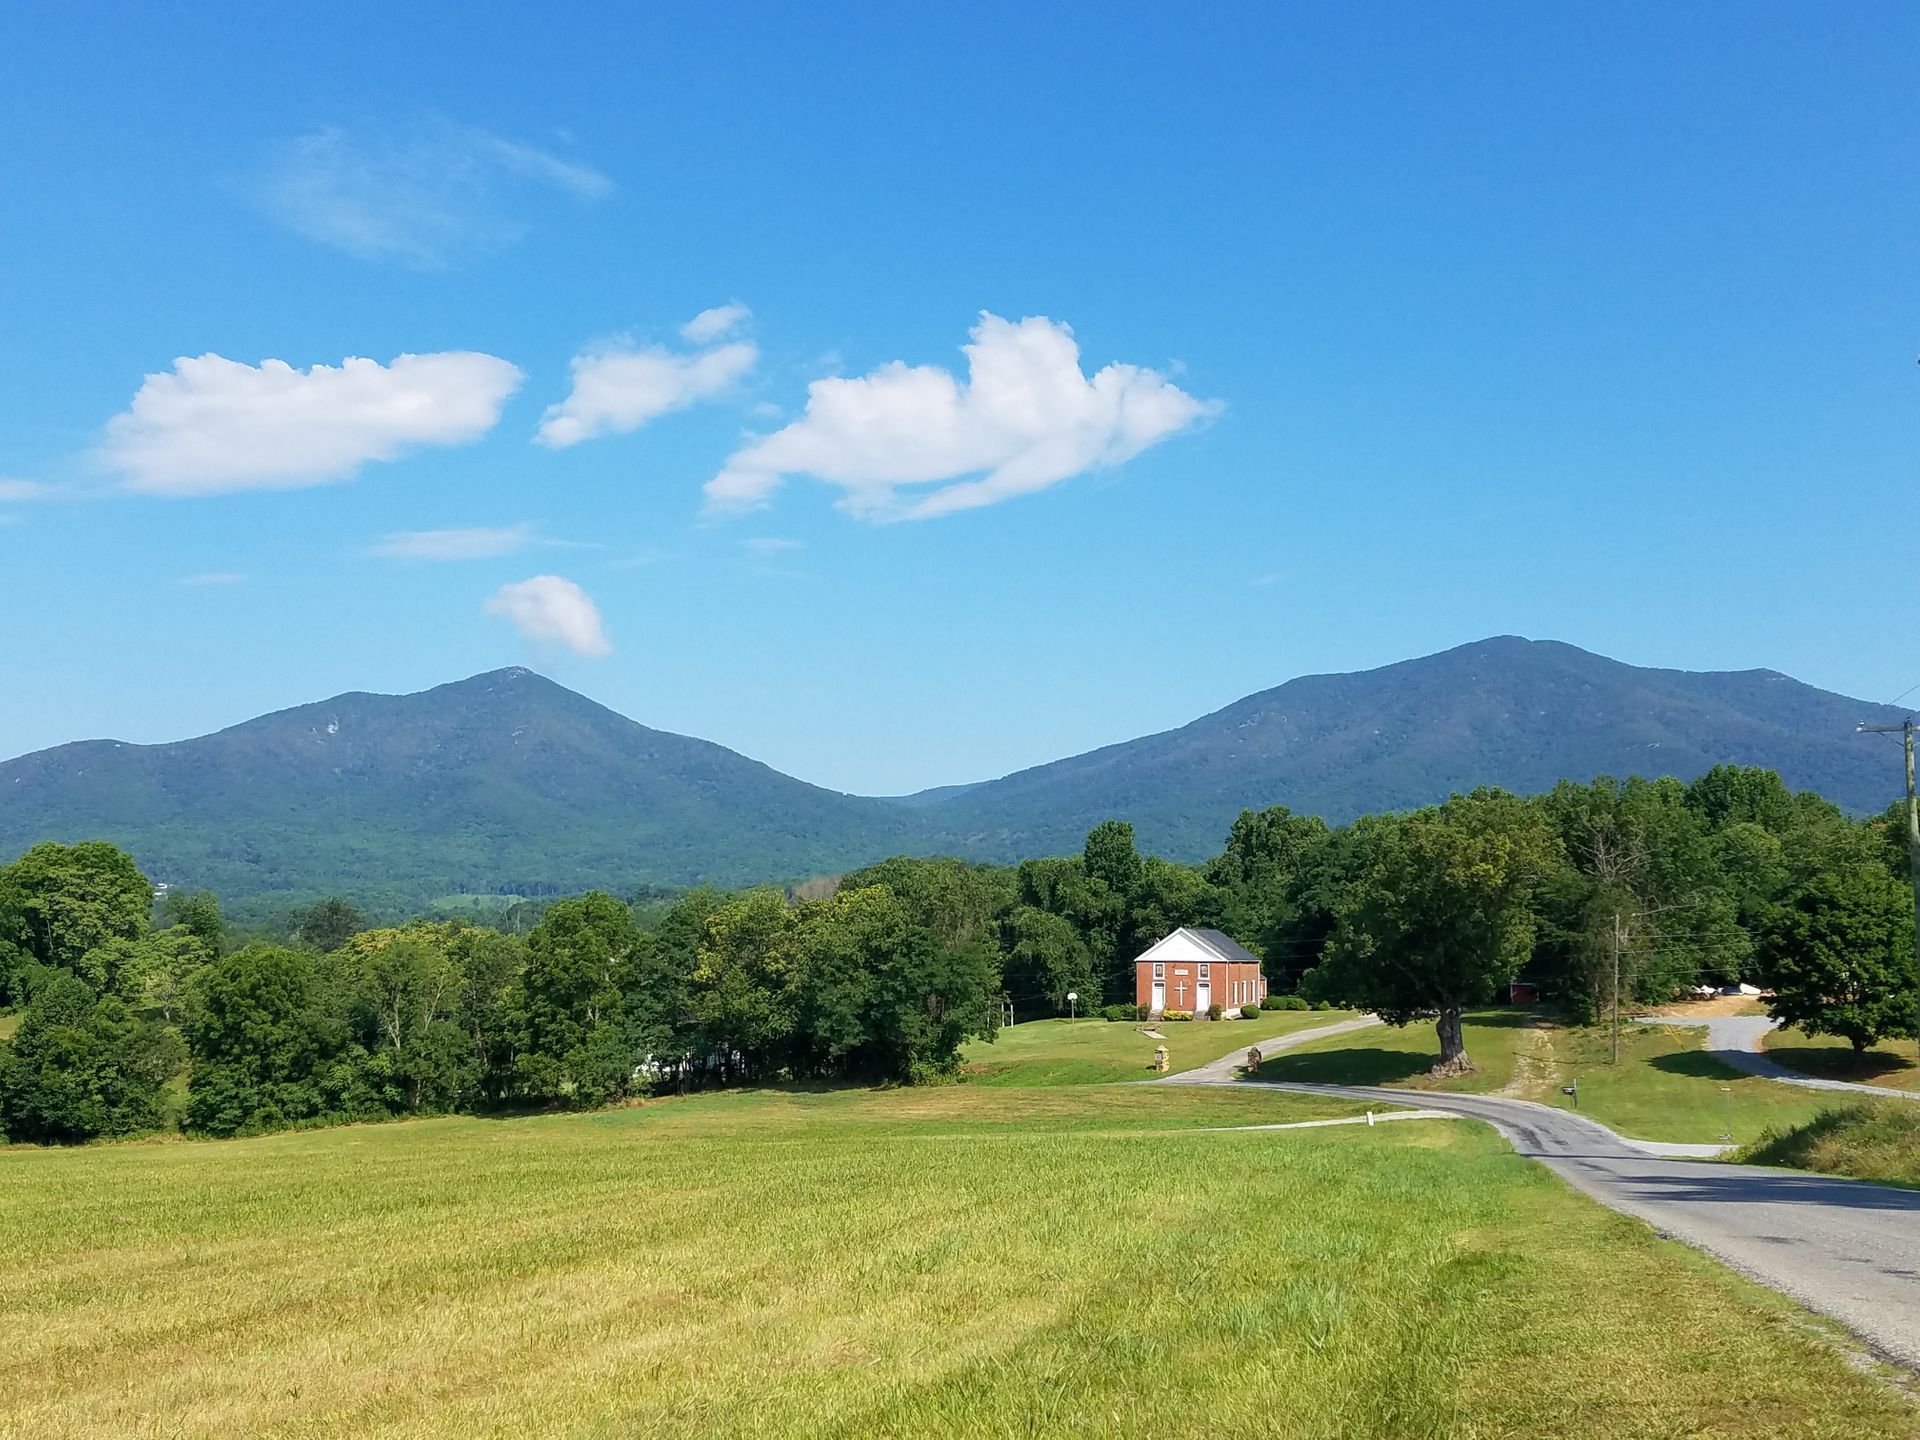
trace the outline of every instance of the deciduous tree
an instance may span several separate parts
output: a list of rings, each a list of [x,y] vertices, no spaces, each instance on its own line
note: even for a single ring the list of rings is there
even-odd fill
[[[1534,919],[1528,902],[1539,880],[1558,857],[1558,842],[1537,808],[1503,791],[1482,789],[1404,818],[1385,828],[1377,855],[1343,908],[1339,935],[1312,978],[1318,993],[1375,1011],[1389,1023],[1403,1025],[1419,1018],[1434,1018],[1441,1049],[1437,1073],[1471,1070],[1462,1035],[1462,1010],[1491,1000],[1525,960],[1533,945]]]
[[[1915,1034],[1914,916],[1911,890],[1875,865],[1856,865],[1844,871],[1816,877],[1771,914],[1760,939],[1763,974],[1776,995],[1768,1008],[1777,1019],[1811,1033],[1845,1037],[1859,1054],[1881,1039]]]
[[[12,1140],[63,1144],[157,1129],[164,1117],[164,1087],[186,1059],[179,1036],[167,1026],[136,1016],[118,996],[96,997],[85,983],[67,971],[42,969],[18,1031],[9,1045],[0,1046],[0,1126]]]

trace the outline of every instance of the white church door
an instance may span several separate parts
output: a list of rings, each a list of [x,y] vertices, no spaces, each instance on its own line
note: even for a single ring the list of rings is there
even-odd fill
[[[1164,981],[1154,981],[1151,988],[1151,1011],[1160,1012],[1165,1009],[1166,987]]]
[[[1211,986],[1209,981],[1202,980],[1198,984],[1196,993],[1195,1014],[1204,1014],[1209,1008],[1211,1004]]]

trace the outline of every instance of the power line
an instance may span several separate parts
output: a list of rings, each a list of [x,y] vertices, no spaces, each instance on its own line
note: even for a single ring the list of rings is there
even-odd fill
[[[1916,682],[1891,700],[1883,703],[1890,707],[1898,705],[1904,699],[1913,694],[1915,690],[1920,690],[1920,680]]]

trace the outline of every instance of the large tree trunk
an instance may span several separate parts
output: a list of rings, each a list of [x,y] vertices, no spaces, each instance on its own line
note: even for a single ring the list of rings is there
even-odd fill
[[[1450,1076],[1471,1073],[1475,1068],[1465,1049],[1461,1010],[1457,1006],[1443,1010],[1438,1017],[1436,1028],[1441,1050],[1440,1059],[1430,1073],[1437,1076]]]

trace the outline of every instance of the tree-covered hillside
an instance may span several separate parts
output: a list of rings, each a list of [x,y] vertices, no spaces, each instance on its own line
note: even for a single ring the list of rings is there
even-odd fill
[[[1898,758],[1884,743],[1852,733],[1860,720],[1897,723],[1902,713],[1825,692],[1771,671],[1693,672],[1635,667],[1561,643],[1508,636],[1364,672],[1304,677],[1251,696],[1175,730],[1103,748],[972,787],[923,812],[940,821],[957,853],[1001,860],[1068,851],[1100,819],[1119,815],[1133,822],[1145,850],[1190,861],[1206,854],[1240,810],[1279,804],[1341,824],[1363,814],[1422,806],[1488,784],[1526,795],[1550,789],[1560,778],[1608,774],[1691,779],[1722,763],[1761,766],[1858,814],[1881,810],[1899,788]]]
[[[1899,787],[1897,751],[1852,731],[1857,721],[1897,719],[1896,713],[1812,688],[1772,672],[1702,673],[1640,669],[1560,644],[1506,637],[1367,672],[1299,678],[1181,727],[995,780],[882,801],[813,787],[709,742],[648,729],[524,669],[502,670],[406,697],[352,694],[262,717],[198,739],[152,747],[91,740],[0,763],[0,862],[41,840],[107,839],[126,847],[154,879],[219,891],[240,913],[341,893],[377,909],[411,910],[437,897],[475,893],[568,894],[592,887],[780,882],[838,872],[898,853],[1000,861],[1077,851],[1088,830],[1110,816],[1133,822],[1143,851],[1185,861],[1207,856],[1241,810],[1278,804],[1340,824],[1363,813],[1416,808],[1486,784],[1527,795],[1563,778],[1611,774],[1693,778],[1719,763],[1765,766],[1859,814],[1880,810]]]
[[[642,882],[739,884],[841,869],[914,846],[915,820],[881,801],[841,795],[800,782],[712,743],[646,728],[525,669],[507,669],[408,696],[353,694],[265,716],[200,739],[150,747],[94,740],[29,755],[0,766],[0,855],[10,857],[38,840],[109,839],[128,848],[153,879],[215,890],[230,898],[280,894],[289,900],[344,893],[363,903],[409,907],[435,895],[466,892],[573,893],[598,886],[626,890]]]

